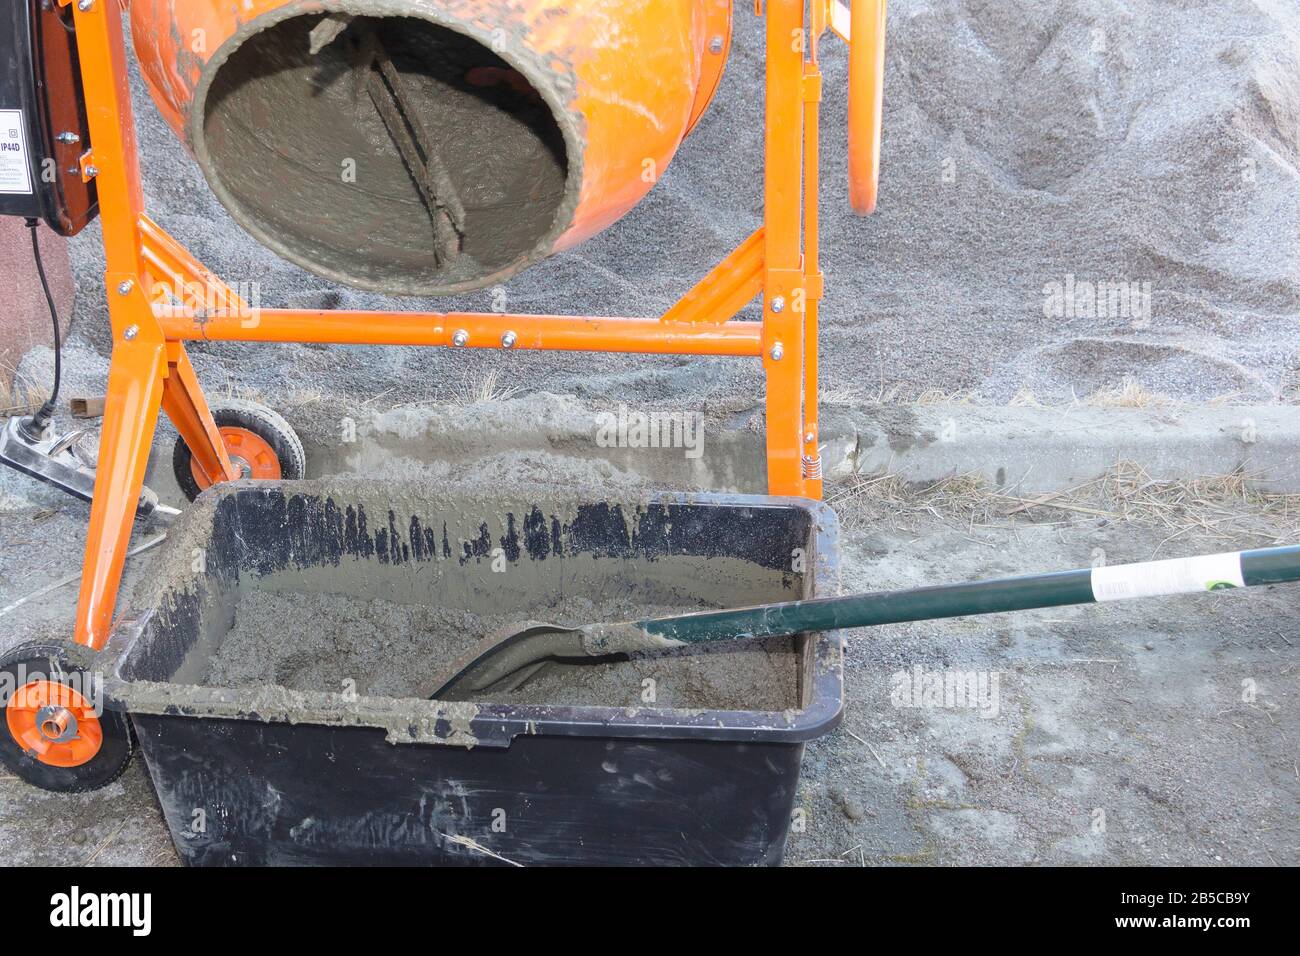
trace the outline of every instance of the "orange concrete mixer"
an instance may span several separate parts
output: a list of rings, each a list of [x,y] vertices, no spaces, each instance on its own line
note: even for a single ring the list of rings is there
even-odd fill
[[[250,0],[239,3],[133,0],[130,20],[142,74],[165,118],[192,150],[213,189],[238,222],[266,246],[315,273],[354,286],[392,293],[437,294],[477,288],[502,281],[547,255],[587,239],[626,213],[650,190],[717,88],[730,42],[730,4],[713,0],[661,0],[633,3],[604,0]]]
[[[572,247],[618,219],[651,189],[717,89],[731,40],[730,0],[131,0],[132,36],[143,77],[164,116],[195,155],[214,191],[245,230],[290,261],[344,284],[392,293],[448,293],[500,282],[555,251]],[[822,496],[817,400],[817,328],[823,281],[818,251],[820,42],[829,30],[850,42],[849,199],[860,214],[874,209],[880,146],[886,0],[754,0],[751,10],[765,19],[763,223],[660,316],[601,316],[256,308],[205,267],[146,212],[134,128],[120,0],[58,0],[42,7],[29,43],[46,72],[31,136],[65,176],[28,205],[62,231],[75,218],[54,213],[76,193],[90,196],[101,220],[113,347],[97,465],[91,473],[50,430],[52,407],[0,431],[0,461],[92,501],[74,642],[98,650],[106,644],[134,520],[158,510],[143,481],[160,412],[177,427],[176,478],[191,497],[219,481],[303,477],[303,447],[287,422],[269,409],[246,402],[208,404],[185,349],[189,341],[295,342],[418,345],[499,350],[537,349],[732,356],[761,361],[765,377],[767,490],[771,495]],[[27,778],[51,789],[91,790],[121,770],[123,722],[104,724],[82,707],[84,747],[67,749],[59,726],[23,722],[22,737],[40,743]],[[72,712],[77,705],[32,692],[30,713]],[[61,43],[67,82],[54,91],[50,37]],[[759,297],[761,320],[739,321],[737,314]]]

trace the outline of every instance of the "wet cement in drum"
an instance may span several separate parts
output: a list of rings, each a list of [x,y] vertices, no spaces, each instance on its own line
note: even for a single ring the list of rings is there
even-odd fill
[[[518,614],[484,616],[454,608],[407,605],[381,600],[361,600],[341,594],[251,590],[240,597],[232,627],[213,656],[202,682],[211,686],[240,687],[274,684],[301,691],[344,692],[352,681],[360,695],[427,698],[448,666],[483,636],[522,622]],[[764,641],[722,644],[703,650],[588,663],[551,663],[520,689],[509,693],[485,693],[474,698],[482,702],[728,710],[782,711],[798,707],[798,659],[788,638]],[[638,605],[618,600],[599,602],[572,596],[556,606],[536,608],[531,617],[563,625],[629,620],[701,610],[705,608]]]
[[[220,69],[207,100],[203,129],[211,164],[238,207],[238,217],[257,226],[295,260],[330,278],[398,293],[430,292],[480,280],[524,258],[553,226],[564,197],[568,169],[563,136],[542,97],[504,60],[468,38],[415,18],[358,17],[315,54],[311,32],[324,18],[302,15],[284,21],[248,39]],[[466,213],[460,251],[436,253],[432,212],[384,119],[366,92],[365,77],[376,68],[365,65],[361,45],[372,36],[400,76],[402,107],[414,112]]]

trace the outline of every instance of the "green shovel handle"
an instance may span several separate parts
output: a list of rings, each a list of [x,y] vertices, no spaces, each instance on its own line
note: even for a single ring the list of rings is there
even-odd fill
[[[636,624],[648,634],[685,644],[788,635],[806,631],[819,631],[1082,604],[1140,597],[1201,592],[1300,581],[1300,545],[1266,549],[1030,575],[970,583],[789,602],[640,621]]]

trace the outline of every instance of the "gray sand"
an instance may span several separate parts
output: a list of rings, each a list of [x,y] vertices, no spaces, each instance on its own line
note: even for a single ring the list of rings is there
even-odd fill
[[[822,318],[824,391],[835,396],[900,386],[902,397],[975,388],[987,402],[1005,402],[1024,386],[1043,400],[1069,400],[1133,375],[1146,388],[1193,401],[1234,393],[1249,401],[1293,397],[1300,316],[1300,53],[1300,7],[1288,1],[1042,0],[1029,4],[925,0],[891,7],[881,201],[878,216],[860,221],[848,213],[845,182],[845,50],[833,37],[822,44],[825,68],[823,225],[827,295]],[[736,39],[718,97],[654,190],[630,215],[595,240],[519,275],[499,290],[437,299],[393,299],[334,286],[278,258],[235,226],[137,82],[134,98],[149,212],[229,281],[258,281],[264,306],[658,314],[760,223],[762,22],[747,4],[735,5]],[[189,351],[206,386],[251,391],[283,409],[308,438],[337,440],[337,420],[365,400],[372,411],[412,401],[446,401],[495,370],[511,386],[595,399],[687,407],[762,394],[758,363],[734,359],[286,345],[195,344]],[[1151,282],[1151,315],[1145,328],[1121,316],[1045,315],[1043,288],[1072,276],[1088,281]],[[72,243],[79,294],[73,340],[108,355],[100,230],[96,223]],[[41,349],[24,369],[34,384],[48,383],[49,352]],[[103,370],[89,363],[87,388],[102,387]]]
[[[343,595],[251,589],[240,598],[233,627],[214,656],[202,683],[228,687],[275,684],[299,691],[355,691],[361,695],[428,698],[447,666],[483,637],[522,622],[517,615],[482,616],[455,608],[404,605],[382,600],[360,601]],[[697,653],[674,652],[624,661],[549,665],[518,691],[476,696],[480,702],[772,711],[797,708],[797,659],[789,640],[722,645]],[[533,616],[558,624],[573,625],[685,613],[699,608],[634,605],[626,601],[593,602],[574,596],[555,607],[537,609]]]

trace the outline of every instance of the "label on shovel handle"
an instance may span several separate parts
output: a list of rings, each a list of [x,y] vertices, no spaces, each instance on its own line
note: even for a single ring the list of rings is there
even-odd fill
[[[1091,584],[1095,602],[1100,602],[1165,595],[1211,591],[1244,586],[1240,552],[1095,568],[1091,571]]]

